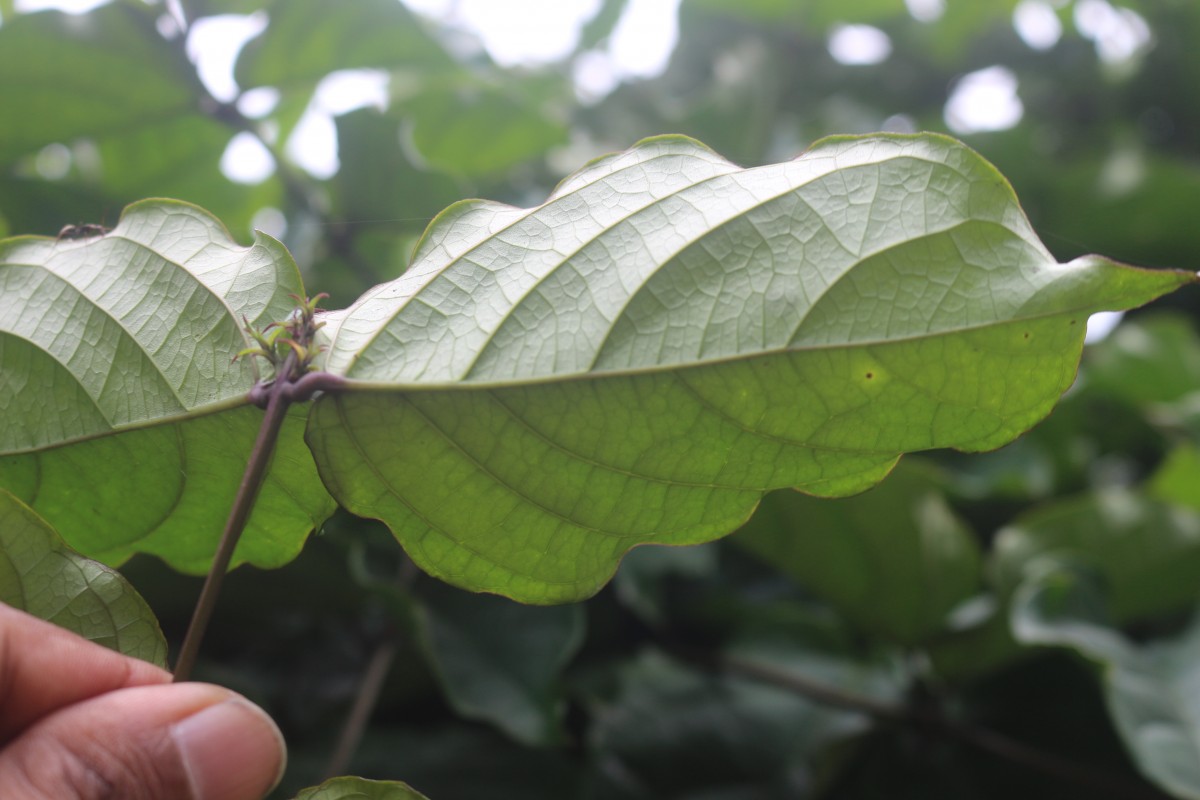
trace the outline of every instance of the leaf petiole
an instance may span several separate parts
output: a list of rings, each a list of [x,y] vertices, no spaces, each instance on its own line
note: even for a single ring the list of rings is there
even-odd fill
[[[193,669],[200,645],[212,616],[223,578],[228,569],[234,551],[247,522],[263,480],[291,399],[283,389],[289,381],[282,378],[271,385],[265,415],[228,517],[211,567],[198,600],[175,667],[173,681],[180,682],[188,680]],[[281,372],[286,377],[296,365],[296,355],[290,354],[284,363]]]
[[[265,358],[275,369],[276,378],[268,382],[258,381],[248,394],[251,402],[265,409],[265,414],[204,585],[198,600],[175,666],[173,681],[182,682],[189,678],[194,667],[200,645],[212,616],[223,579],[248,520],[274,451],[288,407],[294,402],[305,402],[317,391],[336,389],[344,383],[340,377],[313,370],[312,360],[320,350],[313,343],[314,334],[323,325],[315,320],[317,302],[327,295],[319,294],[310,299],[294,296],[299,305],[296,312],[285,323],[273,323],[260,333],[246,323],[247,332],[260,345],[240,351],[234,359],[247,355]]]

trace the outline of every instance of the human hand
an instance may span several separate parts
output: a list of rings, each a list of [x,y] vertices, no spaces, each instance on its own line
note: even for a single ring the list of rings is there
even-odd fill
[[[0,603],[0,797],[10,800],[259,800],[277,783],[286,762],[284,741],[276,726],[264,712],[235,693],[213,685],[194,683],[170,684],[170,674],[147,663],[124,656]]]

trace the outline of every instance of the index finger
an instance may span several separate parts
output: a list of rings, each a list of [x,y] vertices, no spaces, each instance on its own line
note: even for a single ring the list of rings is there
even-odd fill
[[[170,674],[148,663],[122,655],[0,602],[0,746],[41,718],[61,708],[121,688],[170,682]]]

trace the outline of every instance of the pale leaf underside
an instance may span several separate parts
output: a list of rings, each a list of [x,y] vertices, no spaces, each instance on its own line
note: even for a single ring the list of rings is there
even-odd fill
[[[129,206],[111,233],[73,238],[20,237],[0,242],[0,484],[27,502],[81,552],[116,564],[135,551],[155,552],[180,569],[200,573],[207,568],[258,428],[262,413],[248,404],[247,393],[257,380],[253,362],[231,357],[249,345],[245,322],[260,328],[288,316],[303,288],[294,262],[280,243],[261,235],[251,247],[238,246],[215,218],[193,205],[153,199]],[[285,428],[276,461],[236,559],[273,567],[295,557],[309,531],[333,510],[301,439],[302,413]]]
[[[882,478],[903,452],[940,447],[980,450],[1002,446],[1044,417],[1073,378],[1089,313],[1137,305],[1192,279],[1185,273],[1141,271],[1092,256],[1060,266],[1037,240],[1003,177],[972,151],[944,136],[829,138],[793,162],[743,170],[684,137],[660,137],[590,165],[565,181],[546,204],[526,210],[472,200],[452,207],[430,226],[404,276],[372,290],[348,310],[328,315],[326,368],[363,389],[324,397],[315,406],[307,433],[323,478],[337,499],[355,513],[384,519],[420,566],[454,583],[531,602],[561,602],[586,596],[603,584],[627,549],[641,543],[688,544],[717,538],[744,522],[765,490],[789,486],[827,497],[862,491]]]
[[[348,384],[293,412],[237,560],[283,564],[333,506],[323,483],[349,511],[385,520],[420,567],[460,585],[542,604],[579,599],[598,589],[633,545],[707,542],[738,527],[766,490],[788,486],[826,497],[857,492],[881,480],[903,452],[940,447],[979,450],[1001,446],[1041,419],[1072,381],[1089,313],[1138,305],[1193,279],[1190,273],[1139,270],[1092,256],[1059,266],[1036,238],[1004,179],[975,153],[945,136],[881,136],[825,139],[793,162],[743,170],[684,136],[659,137],[589,165],[565,181],[545,204],[528,210],[471,200],[451,206],[429,227],[405,275],[370,291],[348,310],[325,314],[320,366]],[[268,237],[240,249],[211,216],[183,203],[150,200],[130,207],[112,234],[76,240],[21,237],[0,243],[0,484],[24,498],[84,552],[115,560],[144,549],[186,570],[204,569],[260,417],[246,396],[256,377],[248,363],[229,358],[247,345],[241,316],[258,325],[285,317],[302,288],[290,255]],[[309,454],[297,436],[306,413]]]

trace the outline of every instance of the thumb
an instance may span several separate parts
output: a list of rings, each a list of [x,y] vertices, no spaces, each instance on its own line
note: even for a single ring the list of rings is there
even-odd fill
[[[184,683],[119,689],[64,708],[40,720],[0,750],[0,781],[4,797],[14,800],[99,800],[118,797],[134,800],[261,800],[279,780],[286,760],[283,738],[267,714],[240,696],[213,685]]]

